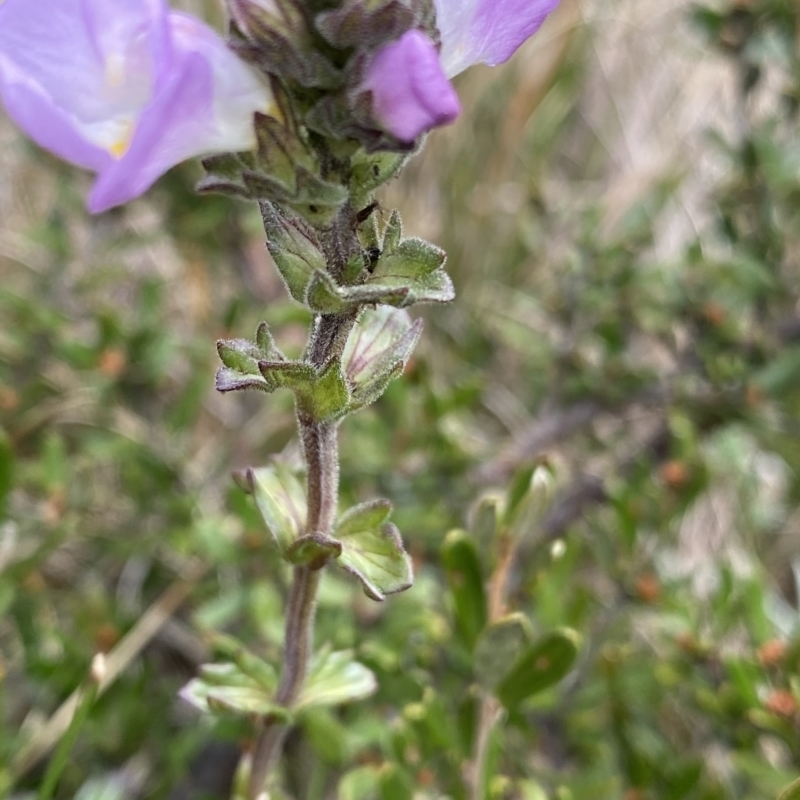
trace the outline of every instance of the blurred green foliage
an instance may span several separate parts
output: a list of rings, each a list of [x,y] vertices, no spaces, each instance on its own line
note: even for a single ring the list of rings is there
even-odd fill
[[[597,167],[594,146],[567,165],[558,153],[582,125],[577,103],[586,79],[585,32],[574,33],[542,91],[523,93],[512,71],[487,86],[467,85],[473,115],[413,163],[392,197],[435,190],[443,199],[438,243],[448,251],[459,295],[453,306],[426,314],[427,332],[408,370],[376,405],[347,421],[342,432],[343,502],[387,496],[415,563],[414,589],[376,605],[343,575],[326,575],[320,597],[317,641],[354,654],[379,677],[376,695],[341,710],[308,708],[290,739],[278,797],[353,800],[468,797],[483,688],[494,685],[509,707],[487,746],[491,800],[760,800],[778,795],[800,769],[800,632],[796,581],[800,535],[800,150],[800,9],[788,0],[742,0],[693,9],[694,25],[737,75],[738,131],[709,131],[706,147],[725,165],[722,179],[708,192],[709,218],[679,253],[663,259],[654,246],[654,230],[671,212],[684,175],[668,175],[607,224],[601,202],[583,197],[583,177]],[[17,232],[28,248],[0,258],[0,796],[35,796],[48,767],[47,721],[82,683],[98,650],[121,670],[87,714],[59,782],[56,798],[217,797],[251,731],[242,723],[201,719],[176,693],[206,660],[231,656],[214,632],[230,632],[271,665],[279,665],[286,576],[251,500],[229,480],[230,469],[259,465],[285,448],[292,458],[293,413],[288,397],[220,397],[213,394],[214,338],[247,335],[265,318],[286,351],[299,351],[303,312],[284,298],[261,253],[256,210],[190,192],[197,173],[189,165],[167,176],[151,200],[88,222],[80,209],[82,187],[73,173],[48,160],[48,200],[37,223]],[[521,527],[507,579],[504,630],[486,629],[492,582],[503,562],[498,509],[515,499],[514,476],[543,458],[551,464],[559,489],[548,507]],[[573,630],[582,636],[565,680],[528,686],[526,669],[495,679],[493,651],[522,636],[537,669],[536,647],[555,635],[574,643]],[[509,106],[524,119],[500,167],[497,121]],[[147,628],[162,609],[167,622]],[[557,177],[561,195],[546,188]]]

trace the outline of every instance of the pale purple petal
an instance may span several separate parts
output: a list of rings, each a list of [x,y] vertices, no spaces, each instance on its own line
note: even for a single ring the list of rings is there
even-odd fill
[[[197,53],[180,60],[180,69],[172,71],[167,77],[167,81],[137,121],[135,132],[125,154],[100,172],[89,196],[88,207],[92,213],[98,213],[131,200],[145,192],[156,180],[173,166],[187,157],[187,138],[191,143],[194,127],[203,127],[204,121],[212,112],[212,78],[210,66]]]
[[[272,96],[250,69],[231,52],[220,37],[197,19],[169,11],[165,0],[0,0],[0,97],[10,116],[39,144],[72,163],[98,172],[98,178],[89,200],[91,210],[100,211],[140,195],[163,173],[180,161],[208,152],[242,150],[254,146],[253,112],[270,110]]]
[[[509,59],[518,48],[540,28],[546,18],[558,5],[558,0],[434,0],[437,14],[437,24],[442,40],[442,62],[447,75],[451,78],[476,63],[483,63],[494,66]]]
[[[213,114],[205,119],[205,124],[194,132],[194,141],[186,145],[192,149],[192,155],[213,151],[242,151],[255,147],[255,135],[253,125],[253,115],[256,110],[264,114],[277,113],[271,94],[255,72],[234,54],[217,33],[196,18],[175,12],[170,15],[170,24],[176,49],[183,53],[199,53],[210,65],[213,82]]]
[[[172,46],[168,18],[169,7],[166,0],[80,0],[84,22],[94,45],[95,51],[104,58],[116,50],[120,42],[124,42],[143,37],[147,40],[155,72],[168,68],[172,52]],[[39,4],[43,0],[36,0]]]
[[[364,88],[372,92],[374,115],[384,129],[402,141],[411,142],[425,131],[454,121],[460,112],[460,103],[453,88],[442,71],[437,50],[432,41],[420,31],[413,30],[379,50],[369,66]]]
[[[23,75],[19,75],[4,65],[0,55],[0,96],[11,119],[42,147],[72,164],[95,171],[102,169],[113,159],[106,150],[90,143],[77,132],[70,116],[53,105],[51,100],[34,81],[28,81]]]
[[[247,66],[236,57],[213,30],[194,18],[174,12],[168,16],[175,55],[171,68],[138,121],[128,149],[120,160],[101,172],[90,196],[89,209],[96,213],[126,202],[141,194],[171,167],[187,159],[210,152],[246,150],[254,146],[253,113],[258,110],[268,113],[272,100],[265,87]]]
[[[38,142],[68,161],[98,169],[106,160],[98,150],[112,151],[121,146],[133,121],[150,95],[154,69],[158,60],[163,65],[168,54],[162,54],[166,24],[165,5],[159,0],[5,0],[0,6],[0,90],[10,115]]]

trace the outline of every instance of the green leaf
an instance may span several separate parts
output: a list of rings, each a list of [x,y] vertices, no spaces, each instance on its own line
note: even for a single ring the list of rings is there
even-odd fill
[[[248,388],[257,388],[269,392],[273,391],[277,386],[276,382],[261,374],[259,363],[264,360],[282,362],[285,358],[276,346],[266,323],[262,323],[257,330],[255,342],[242,339],[222,340],[217,341],[217,350],[223,365],[217,372],[216,387],[218,391],[226,392]]]
[[[479,553],[482,557],[488,559],[496,539],[504,513],[505,502],[502,494],[495,492],[488,492],[481,496],[473,508],[471,518],[470,531],[475,542]]]
[[[295,395],[298,408],[318,421],[332,420],[343,416],[348,409],[350,402],[350,391],[339,362],[333,359],[320,373],[310,364],[298,361],[261,361],[258,366],[264,379],[275,386],[289,388]]]
[[[316,242],[316,237],[309,225],[298,217],[283,214],[271,203],[264,201],[261,205],[262,218],[267,236],[267,247],[292,297],[301,303],[305,301],[306,290],[312,275],[318,270],[324,271],[326,266],[325,257]]]
[[[235,663],[224,662],[201,665],[199,669],[199,679],[209,687],[222,686],[233,686],[243,688],[255,688],[264,689],[260,683],[244,673]]]
[[[325,421],[335,419],[343,415],[346,411],[350,403],[350,390],[345,379],[340,362],[333,360],[327,365],[313,385],[310,392],[306,395],[298,394],[298,401],[302,406],[303,410],[310,414],[318,421]]]
[[[226,179],[232,181],[241,181],[241,170],[245,165],[237,155],[233,154],[219,154],[203,158],[201,162],[203,167],[209,175]]]
[[[229,659],[232,663],[228,662],[204,665],[200,667],[200,675],[210,682],[221,682],[215,679],[221,676],[224,682],[228,682],[232,685],[250,685],[254,682],[258,686],[270,692],[274,690],[277,684],[277,676],[275,670],[271,665],[252,653],[240,642],[230,635],[217,633],[213,638],[213,647],[215,652]],[[237,670],[245,676],[247,683],[232,682],[232,668]]]
[[[295,132],[273,117],[256,112],[254,120],[257,144],[256,156],[258,167],[283,183],[291,193],[296,191],[296,171],[299,166],[311,172],[318,168],[313,154]]]
[[[580,641],[579,635],[571,629],[559,629],[543,637],[528,648],[516,662],[506,677],[497,685],[495,694],[507,709],[512,710],[525,699],[548,688],[561,680],[571,669],[576,659]]]
[[[448,534],[442,546],[441,555],[449,587],[454,601],[457,626],[465,642],[470,649],[474,648],[478,636],[487,623],[487,604],[482,570],[474,543],[464,531],[454,530]]]
[[[403,229],[401,216],[395,208],[391,213],[383,232],[382,248],[385,255],[391,255],[396,251],[401,241]]]
[[[247,470],[246,478],[262,518],[280,550],[282,555],[300,535],[304,528],[307,511],[305,492],[300,482],[287,465],[277,462],[267,467]]]
[[[342,358],[345,374],[352,387],[350,410],[356,410],[373,402],[382,395],[390,381],[401,374],[421,334],[422,320],[413,323],[406,312],[383,306],[376,309],[368,309],[361,316],[355,329],[349,339]]]
[[[294,707],[295,711],[324,706],[338,705],[362,699],[373,693],[377,688],[377,682],[374,675],[367,667],[353,660],[351,650],[334,652],[322,650],[313,659],[306,682]]]
[[[351,508],[337,520],[334,530],[335,538],[341,542],[342,552],[339,560],[343,567],[361,581],[365,592],[371,599],[382,602],[387,594],[396,593],[409,588],[413,582],[413,572],[410,558],[404,549],[399,532],[394,525],[386,521],[391,511],[391,504],[385,500],[375,500]]]
[[[212,156],[202,159],[202,164],[207,174],[196,186],[196,191],[203,194],[210,193],[217,193],[242,199],[251,199],[250,193],[243,184],[242,172],[246,165],[236,154],[222,154]]]
[[[313,391],[312,387],[318,378],[317,372],[312,365],[299,361],[278,361],[266,360],[259,362],[258,367],[263,377],[271,384],[277,387],[287,388],[296,393],[308,394]]]
[[[553,493],[553,480],[549,468],[539,465],[530,469],[524,469],[517,475],[510,491],[504,523],[511,534],[516,537],[526,536],[534,530],[548,509]]]
[[[189,682],[180,692],[181,697],[202,711],[209,713],[227,713],[239,715],[269,715],[289,721],[290,715],[286,708],[274,703],[269,695],[259,688],[235,686],[213,686],[198,678]]]
[[[313,533],[299,537],[286,551],[286,560],[295,565],[308,564],[317,569],[322,567],[331,559],[336,558],[341,554],[342,546],[337,540],[317,533]]]
[[[506,677],[526,646],[531,643],[532,635],[531,626],[524,614],[516,612],[488,625],[481,633],[476,644],[473,664],[474,671],[479,684],[484,688],[490,690]]]
[[[800,777],[782,791],[776,800],[800,800]]]
[[[339,779],[335,797],[339,800],[374,800],[378,774],[377,768],[371,765],[358,767],[347,772]]]
[[[286,720],[290,717],[287,709],[274,703],[273,695],[277,680],[274,670],[267,664],[240,647],[238,651],[239,663],[205,664],[200,669],[200,675],[185,685],[179,694],[182,698],[204,712],[218,713],[273,715]],[[246,662],[247,670],[242,668],[242,661]]]
[[[260,200],[262,206],[274,203],[290,207],[297,213],[315,224],[330,221],[336,214],[341,206],[348,198],[347,187],[325,181],[303,167],[296,168],[292,187],[268,174],[248,169],[243,169],[242,178],[244,185],[252,198]]]
[[[408,293],[402,303],[397,303],[398,307],[405,307],[415,303],[439,303],[448,302],[454,298],[453,286],[449,278],[442,268],[446,259],[445,253],[439,248],[417,237],[403,240],[391,250],[385,246],[384,251],[366,285],[370,287],[379,287],[383,290],[405,288]]]
[[[534,472],[536,466],[526,465],[517,470],[513,476],[508,491],[505,512],[503,519],[503,524],[507,526],[513,523],[519,509],[520,505],[529,493]]]
[[[274,387],[260,375],[254,375],[244,374],[226,367],[220,367],[217,371],[215,381],[215,386],[217,390],[223,393],[248,389],[256,389],[268,392],[274,391]]]
[[[385,304],[397,307],[405,304],[410,290],[406,287],[393,287],[389,288],[365,284],[353,286],[338,286],[328,272],[319,270],[311,277],[304,300],[307,306],[318,313],[333,314],[341,314],[366,304]]]
[[[355,195],[356,207],[359,199],[364,202],[373,191],[396,175],[408,159],[408,154],[388,153],[389,152],[368,153],[361,148],[351,160],[351,176],[350,180],[351,192]]]
[[[225,366],[232,370],[245,374],[260,375],[258,364],[259,359],[264,358],[260,353],[258,348],[254,343],[241,339],[221,340],[216,343],[219,356]]]
[[[406,771],[402,769],[397,765],[386,763],[380,769],[378,775],[378,782],[379,796],[380,800],[412,800],[414,793],[414,785],[413,781]]]
[[[12,448],[8,437],[4,430],[0,428],[0,521],[5,516],[7,505],[7,499],[13,484],[14,461]]]
[[[445,260],[444,251],[420,239],[413,238],[402,240],[395,247],[394,236],[400,230],[398,218],[393,217],[388,225],[384,241],[389,240],[392,249],[385,247],[366,283],[352,286],[338,286],[323,268],[311,277],[307,284],[306,304],[319,313],[342,313],[365,304],[384,304],[402,308],[418,303],[447,302],[453,299],[454,293],[451,281],[442,268]]]
[[[195,190],[200,194],[218,194],[237,199],[245,200],[249,200],[253,199],[248,189],[237,182],[227,180],[213,176],[206,176],[196,183]]]

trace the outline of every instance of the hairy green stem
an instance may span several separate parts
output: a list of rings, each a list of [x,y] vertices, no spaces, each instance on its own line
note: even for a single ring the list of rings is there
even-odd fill
[[[307,512],[306,533],[332,535],[338,505],[339,473],[337,421],[319,420],[302,408],[298,408],[297,420],[307,468]],[[290,708],[299,696],[307,675],[313,644],[313,632],[317,592],[322,572],[321,566],[302,565],[295,567],[287,606],[284,645],[284,659],[279,686],[275,698],[278,704]],[[358,314],[358,309],[342,315],[317,315],[314,320],[304,360],[320,370],[335,359],[341,358]],[[248,792],[248,800],[258,800],[264,796],[266,782],[279,756],[289,727],[285,722],[268,714],[260,722],[255,747],[252,755]],[[361,249],[355,231],[353,211],[349,205],[345,204],[329,229],[318,231],[329,271],[336,280],[340,277],[350,256]]]
[[[298,408],[298,425],[307,467],[307,495],[308,513],[305,532],[331,535],[337,511],[339,478],[337,423],[333,421],[320,421]],[[291,707],[300,694],[307,674],[312,651],[316,598],[322,570],[308,565],[295,566],[286,614],[284,657],[280,683],[274,700],[282,706]],[[249,800],[257,800],[264,795],[264,787],[280,753],[289,726],[283,721],[268,715],[261,720],[255,747],[252,756],[248,792]],[[315,319],[308,347],[306,359],[318,368],[341,355],[355,320],[354,314],[343,316],[320,316]]]
[[[486,800],[488,776],[487,772],[489,752],[492,733],[504,714],[501,705],[490,693],[482,691],[480,697],[478,721],[472,760],[467,769],[467,782],[469,786],[471,800]],[[506,600],[509,576],[517,554],[518,541],[509,539],[507,535],[501,539],[497,564],[489,582],[488,591],[488,614],[490,622],[495,622],[501,618],[506,610]]]
[[[285,634],[285,649],[282,676],[275,699],[280,705],[289,706],[297,699],[306,677],[312,649],[313,629],[317,591],[321,576],[321,569],[313,570],[308,565],[296,567],[288,604]],[[248,794],[252,800],[262,797],[266,781],[276,761],[289,727],[284,721],[268,715],[261,721],[259,734],[252,757]]]

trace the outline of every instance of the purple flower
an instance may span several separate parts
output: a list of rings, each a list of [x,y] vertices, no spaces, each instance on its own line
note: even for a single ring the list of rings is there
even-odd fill
[[[450,78],[475,64],[482,63],[495,66],[508,60],[525,41],[535,33],[558,4],[559,0],[434,0],[437,14],[437,26],[440,32],[442,43],[441,61],[445,72]]]
[[[381,48],[371,63],[364,87],[373,92],[373,112],[385,128],[402,141],[412,141],[424,131],[454,121],[460,112],[459,100],[452,86],[443,73],[436,50],[428,37],[419,30],[411,30],[395,41]]]
[[[493,66],[508,60],[519,47],[537,31],[559,0],[434,0],[442,46],[439,53],[432,41],[420,31],[413,30],[379,50],[369,66],[363,87],[372,92],[374,115],[383,128],[402,141],[410,142],[425,131],[453,121],[459,113],[458,100],[448,80],[474,64],[485,63]]]
[[[40,145],[67,161],[98,173],[87,204],[91,212],[99,212],[128,201],[143,193],[166,171],[179,162],[207,152],[245,150],[254,146],[253,111],[268,111],[272,97],[256,76],[229,50],[219,36],[196,18],[170,11],[163,0],[4,0],[0,5],[0,96],[10,117]]]

